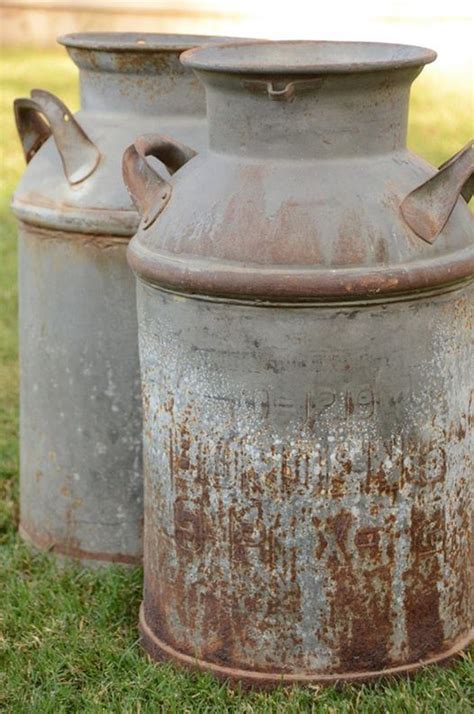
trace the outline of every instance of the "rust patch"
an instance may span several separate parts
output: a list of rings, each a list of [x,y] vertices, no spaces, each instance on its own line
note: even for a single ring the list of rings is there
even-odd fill
[[[363,222],[363,217],[357,212],[351,211],[341,220],[337,239],[333,248],[333,253],[332,262],[335,267],[343,266],[364,264],[367,259],[367,249],[362,242],[362,236],[365,234],[362,228]]]
[[[411,545],[412,567],[404,573],[406,625],[411,660],[417,660],[439,651],[443,647],[444,637],[440,613],[440,601],[438,586],[441,576],[438,553],[443,550],[444,532],[444,509],[437,509],[431,515],[414,505],[411,510]]]
[[[198,658],[194,655],[187,655],[172,647],[165,641],[159,639],[149,627],[145,609],[143,604],[140,609],[140,629],[142,645],[156,661],[170,661],[192,670],[210,672],[219,679],[246,689],[265,689],[277,687],[287,687],[296,685],[309,686],[313,685],[332,686],[341,682],[368,682],[385,677],[410,676],[422,668],[434,664],[447,664],[455,657],[459,655],[461,650],[470,644],[471,638],[467,637],[462,638],[452,645],[450,649],[440,655],[408,665],[387,668],[381,671],[363,672],[348,672],[342,676],[338,674],[288,674],[277,672],[260,672],[247,669],[217,665]]]
[[[353,464],[343,446],[335,446],[330,467],[327,451],[319,451],[319,463],[324,465],[318,481],[309,480],[309,453],[291,454],[287,446],[272,447],[267,472],[258,472],[245,460],[246,437],[241,437],[231,445],[220,440],[214,447],[196,437],[199,420],[191,405],[182,410],[180,419],[175,418],[174,403],[169,399],[161,408],[170,415],[169,459],[174,487],[173,516],[174,534],[162,534],[163,556],[162,565],[157,565],[161,580],[159,591],[152,594],[154,614],[148,620],[161,638],[172,644],[167,628],[177,612],[181,631],[199,632],[198,644],[179,640],[171,646],[215,664],[236,666],[246,661],[244,652],[259,645],[250,632],[255,631],[252,613],[261,612],[261,635],[269,627],[277,627],[295,648],[302,644],[294,629],[301,616],[301,592],[298,577],[297,548],[284,543],[296,535],[299,518],[310,517],[315,533],[314,558],[327,564],[326,588],[330,594],[330,617],[325,631],[317,634],[337,649],[340,664],[334,671],[381,670],[394,664],[391,652],[395,616],[392,599],[396,539],[400,537],[390,512],[378,526],[359,525],[348,509],[328,518],[312,517],[310,504],[291,520],[291,530],[283,533],[280,513],[269,519],[261,501],[268,494],[283,502],[316,487],[320,496],[325,493],[335,502],[344,495],[354,475]],[[372,499],[388,497],[393,504],[405,484],[426,488],[445,480],[446,461],[443,447],[406,441],[398,451],[390,441],[382,452],[367,446],[367,477],[360,484],[360,490]],[[438,612],[435,587],[442,574],[434,568],[420,579],[417,560],[411,570],[405,572],[407,628],[411,661],[431,654],[444,645],[441,624],[433,625],[433,612]],[[224,506],[221,487],[235,477],[243,503]],[[411,534],[414,552],[423,551],[423,528],[416,527],[416,511]],[[233,579],[232,588],[220,566],[229,557]],[[177,562],[172,568],[164,555],[171,547],[174,539]],[[213,595],[209,595],[209,571],[206,562],[212,552]],[[370,515],[379,517],[376,499],[370,507]],[[274,663],[260,664],[261,672],[274,669]],[[190,567],[198,576],[188,581]],[[285,658],[281,656],[281,672],[286,671]],[[396,471],[398,478],[389,477],[389,469]],[[253,588],[248,588],[249,579],[253,579]],[[152,551],[156,560],[156,542]],[[458,423],[451,430],[458,432]]]
[[[333,589],[330,622],[332,637],[337,636],[337,645],[340,663],[338,671],[344,672],[358,670],[381,670],[390,664],[390,641],[393,625],[392,601],[393,551],[389,546],[393,536],[388,525],[384,538],[387,544],[383,553],[380,529],[364,527],[356,529],[352,515],[347,511],[341,511],[337,516],[327,520],[328,534],[332,534],[335,546],[327,561]]]
[[[119,553],[112,553],[97,551],[89,551],[79,548],[71,539],[67,544],[58,542],[54,537],[47,534],[41,534],[22,521],[19,528],[21,536],[26,540],[31,542],[34,546],[41,550],[46,551],[77,560],[89,560],[132,565],[139,565],[142,561],[141,555],[134,555]]]

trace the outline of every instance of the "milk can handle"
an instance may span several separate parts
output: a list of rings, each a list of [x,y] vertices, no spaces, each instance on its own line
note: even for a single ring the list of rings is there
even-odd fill
[[[79,183],[92,174],[100,161],[100,152],[84,131],[67,107],[54,95],[44,90],[34,89],[31,93],[31,98],[19,98],[14,101],[14,111],[17,128],[23,147],[25,157],[27,164],[46,140],[52,135],[60,155],[66,177],[71,185]]]
[[[474,144],[472,140],[455,155],[441,166],[434,176],[413,190],[403,201],[401,205],[401,211],[405,221],[417,235],[429,243],[433,243],[445,226],[461,194],[468,203],[472,196],[474,189]]]
[[[172,175],[198,153],[192,149],[168,137],[156,134],[139,136],[125,151],[122,162],[123,178],[133,202],[142,218],[142,227],[146,229],[153,223],[166,205],[171,195],[172,185],[154,169],[147,160],[146,156],[153,156],[161,161]]]

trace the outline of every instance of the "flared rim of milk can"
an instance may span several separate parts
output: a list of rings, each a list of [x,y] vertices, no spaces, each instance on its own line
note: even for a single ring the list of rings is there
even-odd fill
[[[242,42],[226,42],[187,50],[180,58],[183,64],[197,70],[231,73],[302,75],[354,73],[380,71],[422,66],[434,61],[438,55],[434,50],[417,46],[388,43],[352,41],[308,41],[304,40],[275,42],[265,40],[251,41]]]
[[[57,39],[58,43],[69,48],[94,50],[99,51],[128,52],[132,51],[142,53],[159,51],[164,52],[181,52],[209,43],[224,43],[228,40],[234,44],[238,42],[238,38],[215,35],[203,35],[171,33],[121,32],[82,32],[60,35]]]

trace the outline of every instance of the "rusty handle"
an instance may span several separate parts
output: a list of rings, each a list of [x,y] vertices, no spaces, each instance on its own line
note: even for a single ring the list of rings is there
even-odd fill
[[[460,196],[468,202],[472,197],[474,189],[474,143],[471,141],[454,156],[442,165],[434,176],[416,188],[404,199],[401,205],[401,211],[405,221],[419,237],[431,244],[434,242],[445,226]]]
[[[150,134],[139,137],[125,151],[122,162],[123,178],[133,202],[142,218],[142,227],[146,229],[151,226],[168,202],[171,195],[171,185],[151,166],[146,157],[153,156],[163,163],[171,175],[173,174],[198,153],[192,149],[170,138],[156,134]]]
[[[17,128],[23,147],[25,158],[28,163],[46,140],[53,135],[63,166],[67,180],[73,185],[81,182],[93,173],[100,160],[100,152],[84,131],[67,107],[56,97],[47,91],[34,89],[31,93],[31,98],[19,98],[14,101],[14,111]]]

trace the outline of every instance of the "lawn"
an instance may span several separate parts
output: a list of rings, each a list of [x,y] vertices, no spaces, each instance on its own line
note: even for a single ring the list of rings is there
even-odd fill
[[[141,588],[141,570],[122,571],[116,568],[92,574],[72,565],[59,570],[47,556],[31,556],[16,534],[18,519],[18,399],[16,316],[17,311],[15,226],[9,208],[11,194],[24,166],[12,118],[11,105],[15,96],[27,96],[31,87],[41,87],[55,92],[73,108],[77,107],[76,71],[63,50],[3,50],[1,108],[2,169],[0,179],[0,526],[0,710],[16,713],[75,712],[237,712],[241,713],[308,712],[466,713],[473,710],[474,680],[472,661],[467,654],[451,669],[431,669],[410,680],[391,681],[370,686],[293,690],[248,694],[212,680],[209,676],[185,674],[167,665],[156,667],[141,653],[137,640],[136,620]],[[411,147],[437,165],[461,147],[472,135],[473,98],[460,79],[452,82],[430,70],[414,85],[409,137]]]

